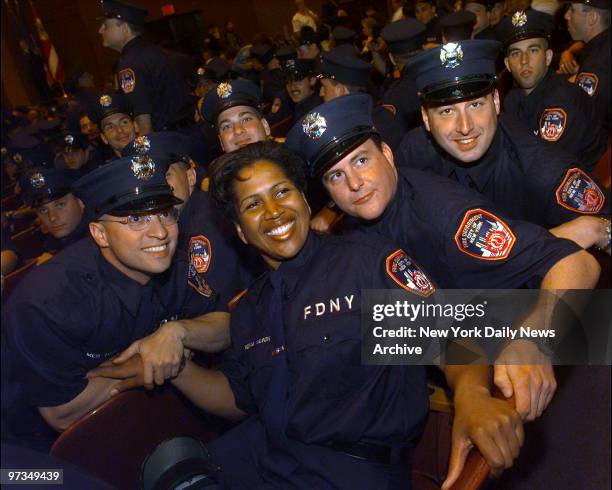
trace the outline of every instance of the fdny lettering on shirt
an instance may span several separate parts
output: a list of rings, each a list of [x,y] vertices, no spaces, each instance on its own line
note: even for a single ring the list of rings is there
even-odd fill
[[[509,226],[502,220],[490,212],[478,208],[467,211],[455,236],[455,241],[460,251],[470,256],[484,260],[501,260],[506,258],[509,254],[516,241],[516,238]]]
[[[353,306],[354,294],[349,295],[351,296],[346,296],[331,298],[325,301],[318,302],[312,305],[306,305],[303,310],[303,319],[305,320],[312,315],[317,317],[330,313],[328,314],[339,312],[346,309],[351,310]]]
[[[542,139],[549,142],[554,142],[559,140],[563,134],[566,125],[567,115],[565,111],[560,108],[546,108],[542,114],[540,120],[540,134]]]
[[[426,275],[416,264],[403,250],[399,249],[388,256],[386,260],[386,272],[393,280],[397,284],[404,289],[420,296],[428,297],[435,292],[435,288]]]
[[[576,84],[584,90],[589,96],[593,96],[596,92],[598,87],[599,80],[597,75],[593,73],[581,72],[576,77]]]
[[[557,189],[556,194],[557,203],[563,207],[582,214],[593,214],[597,213],[602,209],[605,199],[604,194],[592,178],[579,168],[571,168],[567,172],[565,177]]]

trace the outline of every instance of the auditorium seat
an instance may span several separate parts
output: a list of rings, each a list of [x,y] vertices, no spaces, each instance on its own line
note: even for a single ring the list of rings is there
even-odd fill
[[[592,173],[599,181],[603,186],[609,189],[612,183],[611,171],[612,173],[611,164],[611,144],[610,140],[609,140],[606,152],[604,154],[598,162],[594,168]]]
[[[12,236],[11,239],[21,258],[25,260],[37,257],[39,255],[43,252],[43,237],[39,225],[33,225]]]
[[[278,138],[284,138],[292,126],[293,124],[293,116],[289,116],[284,119],[271,126],[270,130],[273,137]]]
[[[164,440],[179,436],[192,436],[206,443],[214,438],[215,434],[207,428],[199,412],[171,387],[163,387],[150,392],[143,389],[126,391],[115,396],[73,424],[61,434],[52,447],[50,453],[53,457],[67,461],[120,489],[134,489],[139,488],[141,466],[146,457]]]
[[[429,384],[430,411],[424,432],[414,451],[413,460],[412,478],[413,490],[439,490],[447,472],[451,448],[452,437],[453,403],[449,393],[439,386]],[[451,490],[477,490],[483,486],[488,479],[489,471],[488,465],[478,450],[474,448],[470,451],[463,470]],[[504,398],[497,390],[494,395],[498,398]]]
[[[0,209],[4,212],[9,211],[13,211],[17,209],[23,205],[23,202],[20,195],[16,194],[13,194],[6,197],[2,198],[0,205]]]

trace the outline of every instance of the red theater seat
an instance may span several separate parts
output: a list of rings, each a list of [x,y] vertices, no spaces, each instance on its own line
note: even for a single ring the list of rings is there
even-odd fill
[[[207,442],[214,438],[215,434],[208,430],[193,407],[188,405],[172,388],[166,387],[158,391],[148,392],[143,389],[126,391],[117,395],[69,427],[56,441],[50,451],[51,456],[67,461],[84,469],[120,489],[135,489],[139,488],[141,466],[146,457],[164,440],[179,436],[191,436]]]

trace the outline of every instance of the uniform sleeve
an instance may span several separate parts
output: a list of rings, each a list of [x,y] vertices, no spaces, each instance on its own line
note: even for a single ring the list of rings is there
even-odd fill
[[[414,259],[408,255],[404,249],[397,247],[388,246],[382,248],[386,250],[380,258],[377,266],[379,270],[379,278],[380,284],[374,287],[393,289],[403,289],[411,293],[424,298],[431,296],[436,290],[433,282],[424,269],[420,267]]]
[[[247,298],[243,298],[231,315],[230,330],[232,342],[229,348],[223,353],[221,366],[221,370],[227,378],[235,398],[236,406],[245,412],[252,414],[257,412],[257,408],[250,389],[249,378],[250,372],[248,367],[245,362],[243,341],[244,337],[241,333],[246,331],[250,328],[252,319],[255,318],[255,312],[251,306]]]
[[[36,304],[29,302],[10,302],[3,312],[3,322],[10,359],[11,369],[21,386],[26,399],[33,406],[40,407],[61,405],[75,398],[87,386],[86,373],[89,369],[85,361],[82,346],[86,344],[92,321],[83,324],[81,316],[77,311],[79,305],[60,311],[59,304],[67,305],[65,301],[60,302],[57,298]]]
[[[134,116],[153,113],[152,98],[149,92],[148,81],[146,78],[145,69],[143,63],[134,62],[137,60],[128,59],[121,63],[121,67],[117,73],[118,82],[122,91],[126,94],[133,111]]]
[[[601,186],[594,178],[582,169],[574,157],[570,153],[539,140],[535,140],[510,121],[507,131],[512,131],[514,148],[518,153],[520,161],[524,163],[524,181],[527,191],[527,198],[530,204],[529,209],[534,213],[533,220],[546,227],[555,226],[584,215],[598,216],[610,214],[610,191]]]
[[[600,185],[595,178],[575,164],[571,165],[559,166],[546,165],[539,171],[540,175],[533,178],[528,177],[530,182],[529,191],[535,205],[535,209],[541,209],[541,218],[539,222],[546,226],[555,226],[571,220],[580,216],[610,216],[610,190]],[[546,196],[543,200],[542,195]]]
[[[555,237],[542,227],[525,221],[511,220],[490,208],[480,208],[469,208],[459,214],[455,214],[448,222],[440,237],[441,248],[440,253],[455,284],[460,288],[514,289],[523,287],[538,288],[543,278],[558,261],[582,249],[573,242]]]

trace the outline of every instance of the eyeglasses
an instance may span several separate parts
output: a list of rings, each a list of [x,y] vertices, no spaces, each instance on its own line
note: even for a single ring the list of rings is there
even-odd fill
[[[122,219],[113,220],[109,219],[100,219],[97,221],[104,222],[102,221],[119,223],[127,226],[134,231],[141,231],[149,227],[155,215],[158,217],[162,225],[167,226],[172,226],[177,224],[179,213],[175,208],[169,208],[154,214],[142,215],[130,215]]]

